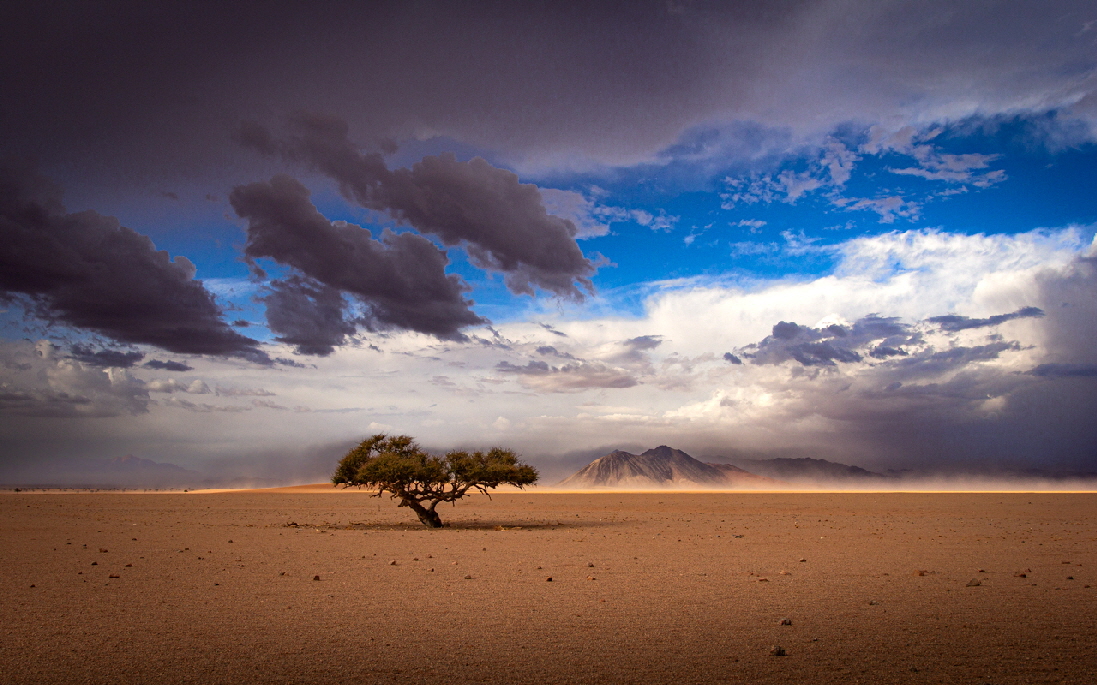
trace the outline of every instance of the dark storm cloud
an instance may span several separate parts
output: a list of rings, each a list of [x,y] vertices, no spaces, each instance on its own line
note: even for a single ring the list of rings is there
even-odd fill
[[[119,350],[109,349],[94,350],[86,345],[76,344],[71,347],[72,357],[85,364],[102,367],[130,368],[142,360],[145,356],[142,352],[132,351],[123,352]]]
[[[1029,372],[1031,375],[1043,377],[1056,378],[1085,377],[1097,377],[1097,364],[1040,364]]]
[[[1085,0],[998,3],[790,1],[767,2],[495,3],[476,7],[458,2],[371,2],[315,7],[306,3],[153,3],[123,0],[119,2],[10,2],[0,4],[0,92],[19,95],[0,108],[0,147],[43,156],[49,162],[77,159],[85,171],[109,170],[163,189],[170,178],[223,173],[241,162],[228,143],[228,120],[284,116],[305,104],[353,116],[351,124],[379,148],[386,137],[407,140],[444,136],[541,166],[584,158],[613,166],[651,159],[664,149],[677,156],[705,156],[714,148],[678,153],[709,122],[766,122],[768,128],[804,133],[830,130],[847,121],[949,121],[979,114],[1050,112],[1092,123],[1097,116],[1092,82],[1083,77],[1092,66],[1091,4]]]
[[[151,359],[142,366],[155,370],[159,370],[183,372],[192,370],[194,368],[184,363],[170,360],[164,361],[156,359]]]
[[[743,363],[741,358],[734,354],[730,352],[725,352],[723,356],[724,360],[734,365],[740,365]]]
[[[939,325],[942,330],[950,332],[974,328],[993,326],[1019,318],[1040,317],[1044,316],[1044,311],[1036,307],[1028,306],[1014,312],[983,318],[973,318],[956,315],[948,315],[931,317],[926,321]]]
[[[547,331],[557,336],[562,337],[568,337],[567,334],[560,331],[556,329],[550,324],[541,322],[538,325]]]
[[[1016,341],[995,340],[985,345],[971,346],[954,345],[945,350],[930,352],[919,350],[912,354],[910,348],[925,343],[922,333],[895,317],[884,317],[874,314],[858,320],[848,327],[836,323],[819,329],[783,321],[775,324],[770,335],[757,344],[743,348],[742,355],[756,364],[779,364],[793,360],[804,366],[834,366],[841,363],[854,363],[862,361],[866,355],[877,360],[892,360],[892,364],[904,367],[918,367],[927,373],[938,373],[943,370],[977,361],[995,359],[1004,351],[1015,351],[1021,348]],[[1011,313],[979,319],[950,315],[926,319],[947,332],[993,326],[1019,318],[1043,316],[1043,311],[1035,307],[1026,307]]]
[[[471,302],[463,297],[470,288],[457,276],[444,273],[449,261],[445,253],[425,238],[411,233],[398,234],[386,229],[377,241],[368,230],[351,224],[328,221],[311,202],[309,192],[299,181],[286,176],[277,176],[270,181],[237,186],[229,198],[237,214],[248,221],[245,255],[249,260],[268,258],[295,268],[310,280],[287,281],[275,287],[275,292],[266,299],[274,307],[271,325],[301,348],[324,352],[351,331],[336,300],[339,291],[355,296],[366,308],[362,321],[369,327],[405,329],[451,339],[463,339],[460,328],[485,322],[470,310]],[[321,324],[321,329],[309,334],[307,326]]]
[[[345,342],[346,336],[353,335],[356,329],[353,323],[346,320],[347,303],[338,289],[295,275],[285,279],[273,281],[270,285],[270,293],[260,299],[265,303],[268,326],[277,336],[279,341],[295,346],[299,354],[327,356]]]
[[[182,255],[172,260],[165,251],[157,251],[150,238],[119,225],[118,220],[89,211],[67,214],[61,203],[59,190],[25,166],[0,165],[0,293],[27,296],[35,316],[102,334],[123,343],[146,344],[181,353],[261,356],[255,341],[235,333],[225,323],[212,294],[195,277],[195,266]]]
[[[1042,345],[1046,354],[1044,361],[1048,363],[1075,364],[1097,364],[1097,257],[1084,256],[1074,260],[1063,269],[1048,269],[1038,277],[1040,304],[1046,315],[1039,324],[1045,335]]]
[[[908,354],[904,347],[923,343],[923,335],[896,317],[884,317],[871,313],[848,326],[833,324],[818,329],[782,320],[773,326],[772,333],[760,342],[741,349],[741,356],[756,364],[780,364],[789,360],[794,360],[804,366],[834,366],[840,363],[853,363],[862,361],[865,355],[879,360]]]
[[[398,221],[422,232],[438,236],[445,245],[464,247],[473,264],[483,269],[503,272],[506,285],[512,292],[533,295],[537,287],[561,297],[577,300],[593,290],[590,278],[596,268],[576,244],[576,226],[570,221],[547,213],[537,186],[520,183],[516,173],[495,167],[479,157],[463,163],[450,153],[425,157],[408,168],[389,170],[381,153],[361,153],[348,139],[348,124],[343,120],[309,114],[295,117],[292,123],[295,134],[279,142],[257,123],[247,122],[237,132],[237,140],[264,153],[280,150],[286,158],[306,163],[338,182],[342,195],[366,208],[386,212]]]
[[[572,354],[565,352],[561,352],[555,347],[546,345],[544,346],[539,346],[535,349],[537,353],[544,356],[550,356],[558,358],[575,359],[575,358]]]
[[[612,362],[635,368],[650,368],[650,361],[647,353],[662,344],[661,336],[655,335],[644,335],[615,343],[613,348],[606,358]]]

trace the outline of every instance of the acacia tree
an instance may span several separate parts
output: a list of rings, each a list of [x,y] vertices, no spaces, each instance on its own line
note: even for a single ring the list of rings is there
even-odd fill
[[[488,490],[506,484],[522,487],[536,482],[539,473],[531,466],[520,463],[516,452],[496,447],[486,452],[452,451],[441,457],[424,452],[410,436],[377,434],[363,441],[343,457],[336,469],[331,481],[336,485],[377,488],[376,497],[385,492],[400,500],[399,506],[411,508],[425,525],[437,528],[443,525],[435,509],[440,502],[455,502],[473,489],[489,495]]]

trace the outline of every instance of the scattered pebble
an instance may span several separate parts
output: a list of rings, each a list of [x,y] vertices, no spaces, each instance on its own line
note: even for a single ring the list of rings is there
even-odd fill
[[[548,582],[552,582],[553,580],[553,578],[551,577],[547,577],[546,580]]]
[[[319,575],[315,575],[313,579],[315,581],[320,581],[321,579]]]
[[[799,559],[799,562],[805,562],[807,561],[806,558],[803,558]]]
[[[589,576],[588,575],[587,580],[593,581],[596,580],[595,577],[591,576]]]
[[[469,575],[464,576],[465,579],[471,579],[473,578],[470,573]]]
[[[281,576],[285,576],[286,574],[287,573],[283,571],[278,574]]]
[[[587,566],[591,568],[595,567],[595,564],[592,562],[588,562]]]
[[[780,620],[780,625],[787,626],[791,626],[793,621],[789,618],[784,618]]]
[[[229,543],[233,543],[233,540],[229,539],[228,542]]]
[[[925,576],[927,572],[924,570],[915,570],[913,573],[914,576],[918,576],[920,577]]]
[[[394,559],[389,562],[389,565],[393,565],[393,566],[397,565],[397,561]]]
[[[1027,574],[1023,572],[1017,572],[1013,574],[1013,576],[1019,578],[1026,578]]]
[[[108,578],[115,579],[120,578],[120,575],[116,574],[109,574]]]
[[[124,566],[127,567],[132,567],[132,563],[128,563]]]
[[[786,650],[778,645],[774,645],[770,651],[770,655],[782,657],[787,655]]]
[[[967,582],[966,587],[974,587],[981,586],[981,581],[978,579],[973,578]]]
[[[871,606],[874,606],[879,604],[879,602],[875,600],[871,600],[867,603]]]
[[[102,553],[108,553],[108,549],[106,548],[99,548],[99,552]]]
[[[35,584],[32,584],[28,587],[33,588],[37,587],[36,586]]]
[[[91,561],[91,565],[93,566],[97,566],[98,564],[98,563],[93,561],[92,563]]]
[[[761,577],[763,578],[757,578],[757,582],[770,582],[768,578]]]

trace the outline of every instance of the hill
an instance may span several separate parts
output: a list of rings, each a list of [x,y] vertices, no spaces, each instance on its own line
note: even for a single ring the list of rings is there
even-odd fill
[[[860,467],[833,462],[824,459],[800,458],[747,459],[718,458],[727,466],[733,466],[745,469],[752,473],[788,482],[852,481],[887,480],[895,477],[866,470]]]

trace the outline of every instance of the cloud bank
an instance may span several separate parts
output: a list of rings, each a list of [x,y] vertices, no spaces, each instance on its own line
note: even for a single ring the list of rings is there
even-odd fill
[[[590,278],[595,269],[574,241],[578,230],[573,222],[547,213],[537,186],[521,183],[514,172],[494,167],[479,157],[460,163],[452,153],[425,157],[408,168],[389,170],[381,152],[362,154],[348,139],[348,124],[341,119],[300,114],[291,120],[293,135],[279,141],[256,122],[244,122],[236,136],[242,143],[270,155],[280,151],[285,158],[308,164],[336,181],[345,197],[366,208],[385,212],[398,221],[423,233],[437,236],[446,246],[463,246],[476,267],[504,273],[506,285],[513,293],[533,295],[538,287],[566,299],[580,300],[594,290]]]
[[[277,176],[268,182],[236,187],[229,198],[237,214],[248,221],[247,243],[243,252],[248,259],[270,258],[299,270],[307,278],[293,277],[274,282],[266,301],[270,328],[303,352],[327,354],[355,329],[347,319],[341,292],[356,296],[366,306],[363,321],[367,326],[404,328],[445,338],[460,337],[459,328],[484,322],[470,310],[471,302],[463,297],[469,288],[457,275],[446,275],[447,256],[427,239],[412,233],[398,234],[386,229],[377,241],[367,229],[341,222],[330,223],[309,200],[309,191],[299,182],[287,176]]]
[[[99,333],[120,342],[151,345],[169,351],[183,353],[261,357],[256,341],[236,333],[223,320],[213,295],[194,279],[196,268],[187,258],[178,255],[173,261],[166,252],[157,250],[149,238],[119,225],[117,220],[89,211],[69,215],[62,207],[59,190],[28,167],[0,164],[0,295],[23,295],[28,309],[40,318]],[[96,365],[128,366],[140,360],[140,353],[123,353],[123,359],[107,359],[90,352],[83,357]]]

